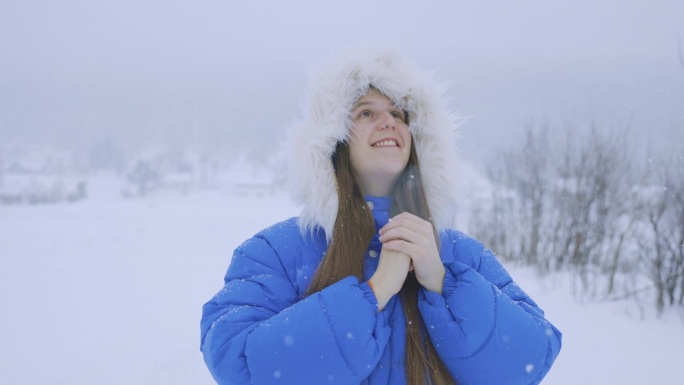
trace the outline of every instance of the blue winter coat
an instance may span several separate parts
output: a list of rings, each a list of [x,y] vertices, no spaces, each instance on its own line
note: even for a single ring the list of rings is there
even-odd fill
[[[381,311],[377,313],[377,300],[368,285],[354,277],[347,277],[315,294],[305,297],[307,287],[328,246],[322,229],[309,236],[301,233],[295,217],[261,231],[236,249],[225,278],[225,286],[204,306],[201,324],[201,348],[206,363],[218,384],[405,384],[405,318],[397,295]],[[454,230],[440,232],[441,257],[446,269],[442,295],[422,289],[419,295],[419,308],[434,347],[458,384],[494,385],[538,384],[549,370],[561,347],[561,333],[544,318],[544,313],[514,282],[492,253],[476,241]],[[388,222],[390,199],[370,198],[374,204],[373,214],[378,229]],[[366,280],[376,269],[381,246],[376,234],[365,257]]]

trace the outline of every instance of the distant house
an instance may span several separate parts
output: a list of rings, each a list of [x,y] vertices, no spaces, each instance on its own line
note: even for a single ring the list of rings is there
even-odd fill
[[[40,204],[64,202],[73,202],[81,200],[85,198],[87,193],[87,185],[85,181],[78,178],[45,174],[23,173],[15,173],[4,172],[0,183],[0,204]]]

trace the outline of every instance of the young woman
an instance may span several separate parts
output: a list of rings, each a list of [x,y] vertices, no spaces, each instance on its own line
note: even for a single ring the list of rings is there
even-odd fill
[[[488,384],[503,385],[540,383],[560,351],[561,333],[545,319],[542,310],[514,283],[494,255],[480,243],[451,228],[454,218],[454,147],[455,124],[443,106],[438,85],[395,54],[383,53],[339,61],[315,80],[308,96],[304,120],[292,127],[289,139],[294,196],[303,207],[301,215],[267,228],[237,248],[226,275],[224,288],[203,307],[201,346],[205,361],[216,381],[221,384]]]

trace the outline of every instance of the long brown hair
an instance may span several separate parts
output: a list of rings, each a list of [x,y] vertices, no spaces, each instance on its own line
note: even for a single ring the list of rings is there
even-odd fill
[[[371,211],[367,209],[367,205],[356,179],[349,155],[349,145],[345,142],[338,142],[332,158],[337,183],[338,199],[338,209],[330,246],[317,269],[307,290],[307,294],[315,293],[348,276],[356,276],[361,282],[365,281],[363,263],[365,253],[375,232],[375,226]],[[399,294],[406,321],[405,367],[408,385],[450,385],[456,383],[439,357],[432,344],[418,308],[418,291],[420,286],[412,272],[405,281]],[[395,184],[392,211],[393,215],[403,212],[409,212],[432,223],[418,166],[418,159],[413,140],[411,140],[410,156],[407,165]],[[439,248],[439,237],[435,229],[435,237]]]

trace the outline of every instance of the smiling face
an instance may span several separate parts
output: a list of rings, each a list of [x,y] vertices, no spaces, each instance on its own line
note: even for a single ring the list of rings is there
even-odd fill
[[[350,155],[350,160],[358,181],[364,193],[369,195],[380,196],[388,195],[397,179],[406,166],[409,158],[411,145],[411,137],[405,117],[405,113],[388,98],[376,90],[371,88],[367,94],[359,98],[353,107],[351,112],[353,126],[351,130],[349,143]]]

